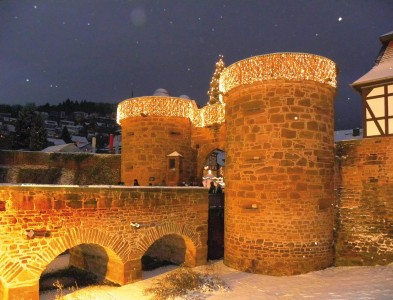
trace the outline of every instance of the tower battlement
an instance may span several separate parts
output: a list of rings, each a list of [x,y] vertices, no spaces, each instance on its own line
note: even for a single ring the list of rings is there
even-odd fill
[[[213,124],[219,124],[225,122],[225,104],[220,104],[208,105],[200,109],[197,106],[196,102],[193,100],[175,97],[157,96],[147,96],[143,97],[133,98],[122,101],[118,106],[117,111],[117,121],[120,125],[123,119],[142,116],[145,117],[149,116],[162,117],[174,117],[187,118],[190,120],[194,127],[202,127],[209,126]]]

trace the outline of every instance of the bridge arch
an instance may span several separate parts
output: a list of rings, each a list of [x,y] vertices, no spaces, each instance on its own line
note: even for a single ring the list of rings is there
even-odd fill
[[[179,224],[173,223],[169,223],[164,225],[149,228],[141,237],[136,247],[138,251],[140,258],[143,256],[154,243],[163,238],[170,236],[180,236],[184,241],[185,248],[184,265],[192,267],[198,265],[198,250],[207,248],[202,244],[198,237],[197,233],[190,227],[186,225]]]
[[[70,254],[75,256],[71,258],[71,264],[72,264],[79,268],[94,272],[81,263],[77,256],[77,255],[81,255],[81,251],[86,251],[86,247],[82,245],[90,245],[90,249],[95,249],[102,248],[105,252],[107,256],[107,268],[111,267],[107,271],[106,278],[111,281],[121,284],[125,284],[124,275],[124,270],[121,272],[128,258],[129,250],[128,243],[125,242],[119,237],[97,229],[86,229],[73,227],[75,228],[68,228],[61,237],[52,238],[44,248],[33,257],[31,264],[37,267],[33,269],[29,269],[35,274],[34,279],[38,281],[41,275],[50,263],[66,250],[73,249],[79,249]]]

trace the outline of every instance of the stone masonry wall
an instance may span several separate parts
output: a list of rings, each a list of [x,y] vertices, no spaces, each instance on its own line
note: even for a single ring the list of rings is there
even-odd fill
[[[327,85],[309,81],[271,80],[231,89],[224,97],[226,105],[226,192],[225,215],[225,264],[239,270],[274,275],[289,275],[303,273],[328,267],[333,263],[333,107],[334,89]]]
[[[108,274],[115,274],[113,279],[121,284],[141,279],[141,257],[155,241],[165,236],[174,234],[183,238],[188,248],[185,263],[192,266],[206,263],[207,242],[208,199],[206,189],[200,188],[161,188],[119,187],[26,186],[2,185],[0,191],[0,282],[0,295],[3,294],[4,299],[38,299],[38,281],[46,266],[60,254],[66,250],[82,244],[94,244],[105,248],[108,255]],[[132,227],[131,223],[141,224],[140,228]]]
[[[122,120],[121,124],[122,128],[122,168],[121,175],[122,181],[131,186],[134,179],[137,179],[141,185],[161,185],[166,178],[168,166],[168,155],[175,151],[179,152],[183,157],[183,172],[179,183],[183,181],[190,182],[190,178],[195,178],[195,169],[196,153],[191,147],[191,124],[189,118],[148,116],[146,117],[132,117]]]
[[[336,198],[336,235],[335,239],[336,257],[336,265],[383,265],[393,262],[393,140],[390,136],[382,138],[369,138],[361,140],[340,142],[336,144],[336,172],[335,176],[337,197]]]

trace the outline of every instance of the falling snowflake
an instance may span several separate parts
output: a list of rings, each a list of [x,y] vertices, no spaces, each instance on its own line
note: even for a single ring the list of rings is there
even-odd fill
[[[36,5],[33,6],[35,10],[36,9],[39,7]]]
[[[343,18],[341,16],[340,18],[339,16],[338,21],[341,22]]]
[[[319,36],[318,32],[317,34],[316,32],[315,36]]]
[[[26,78],[26,82],[30,82],[30,79],[28,78]]]

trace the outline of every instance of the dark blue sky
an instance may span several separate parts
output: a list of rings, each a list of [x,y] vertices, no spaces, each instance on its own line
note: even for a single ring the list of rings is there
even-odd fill
[[[130,97],[152,95],[157,88],[166,88],[172,96],[186,94],[203,106],[209,100],[206,94],[219,54],[223,54],[226,65],[251,56],[279,52],[305,52],[324,56],[336,62],[340,68],[338,93],[336,99],[336,129],[352,128],[361,125],[361,98],[348,85],[359,78],[371,68],[380,48],[379,36],[393,30],[393,0],[257,0],[253,1],[235,0],[148,0],[144,1],[102,0],[0,0],[0,104],[23,104],[28,102],[56,104],[67,99],[117,103]]]

